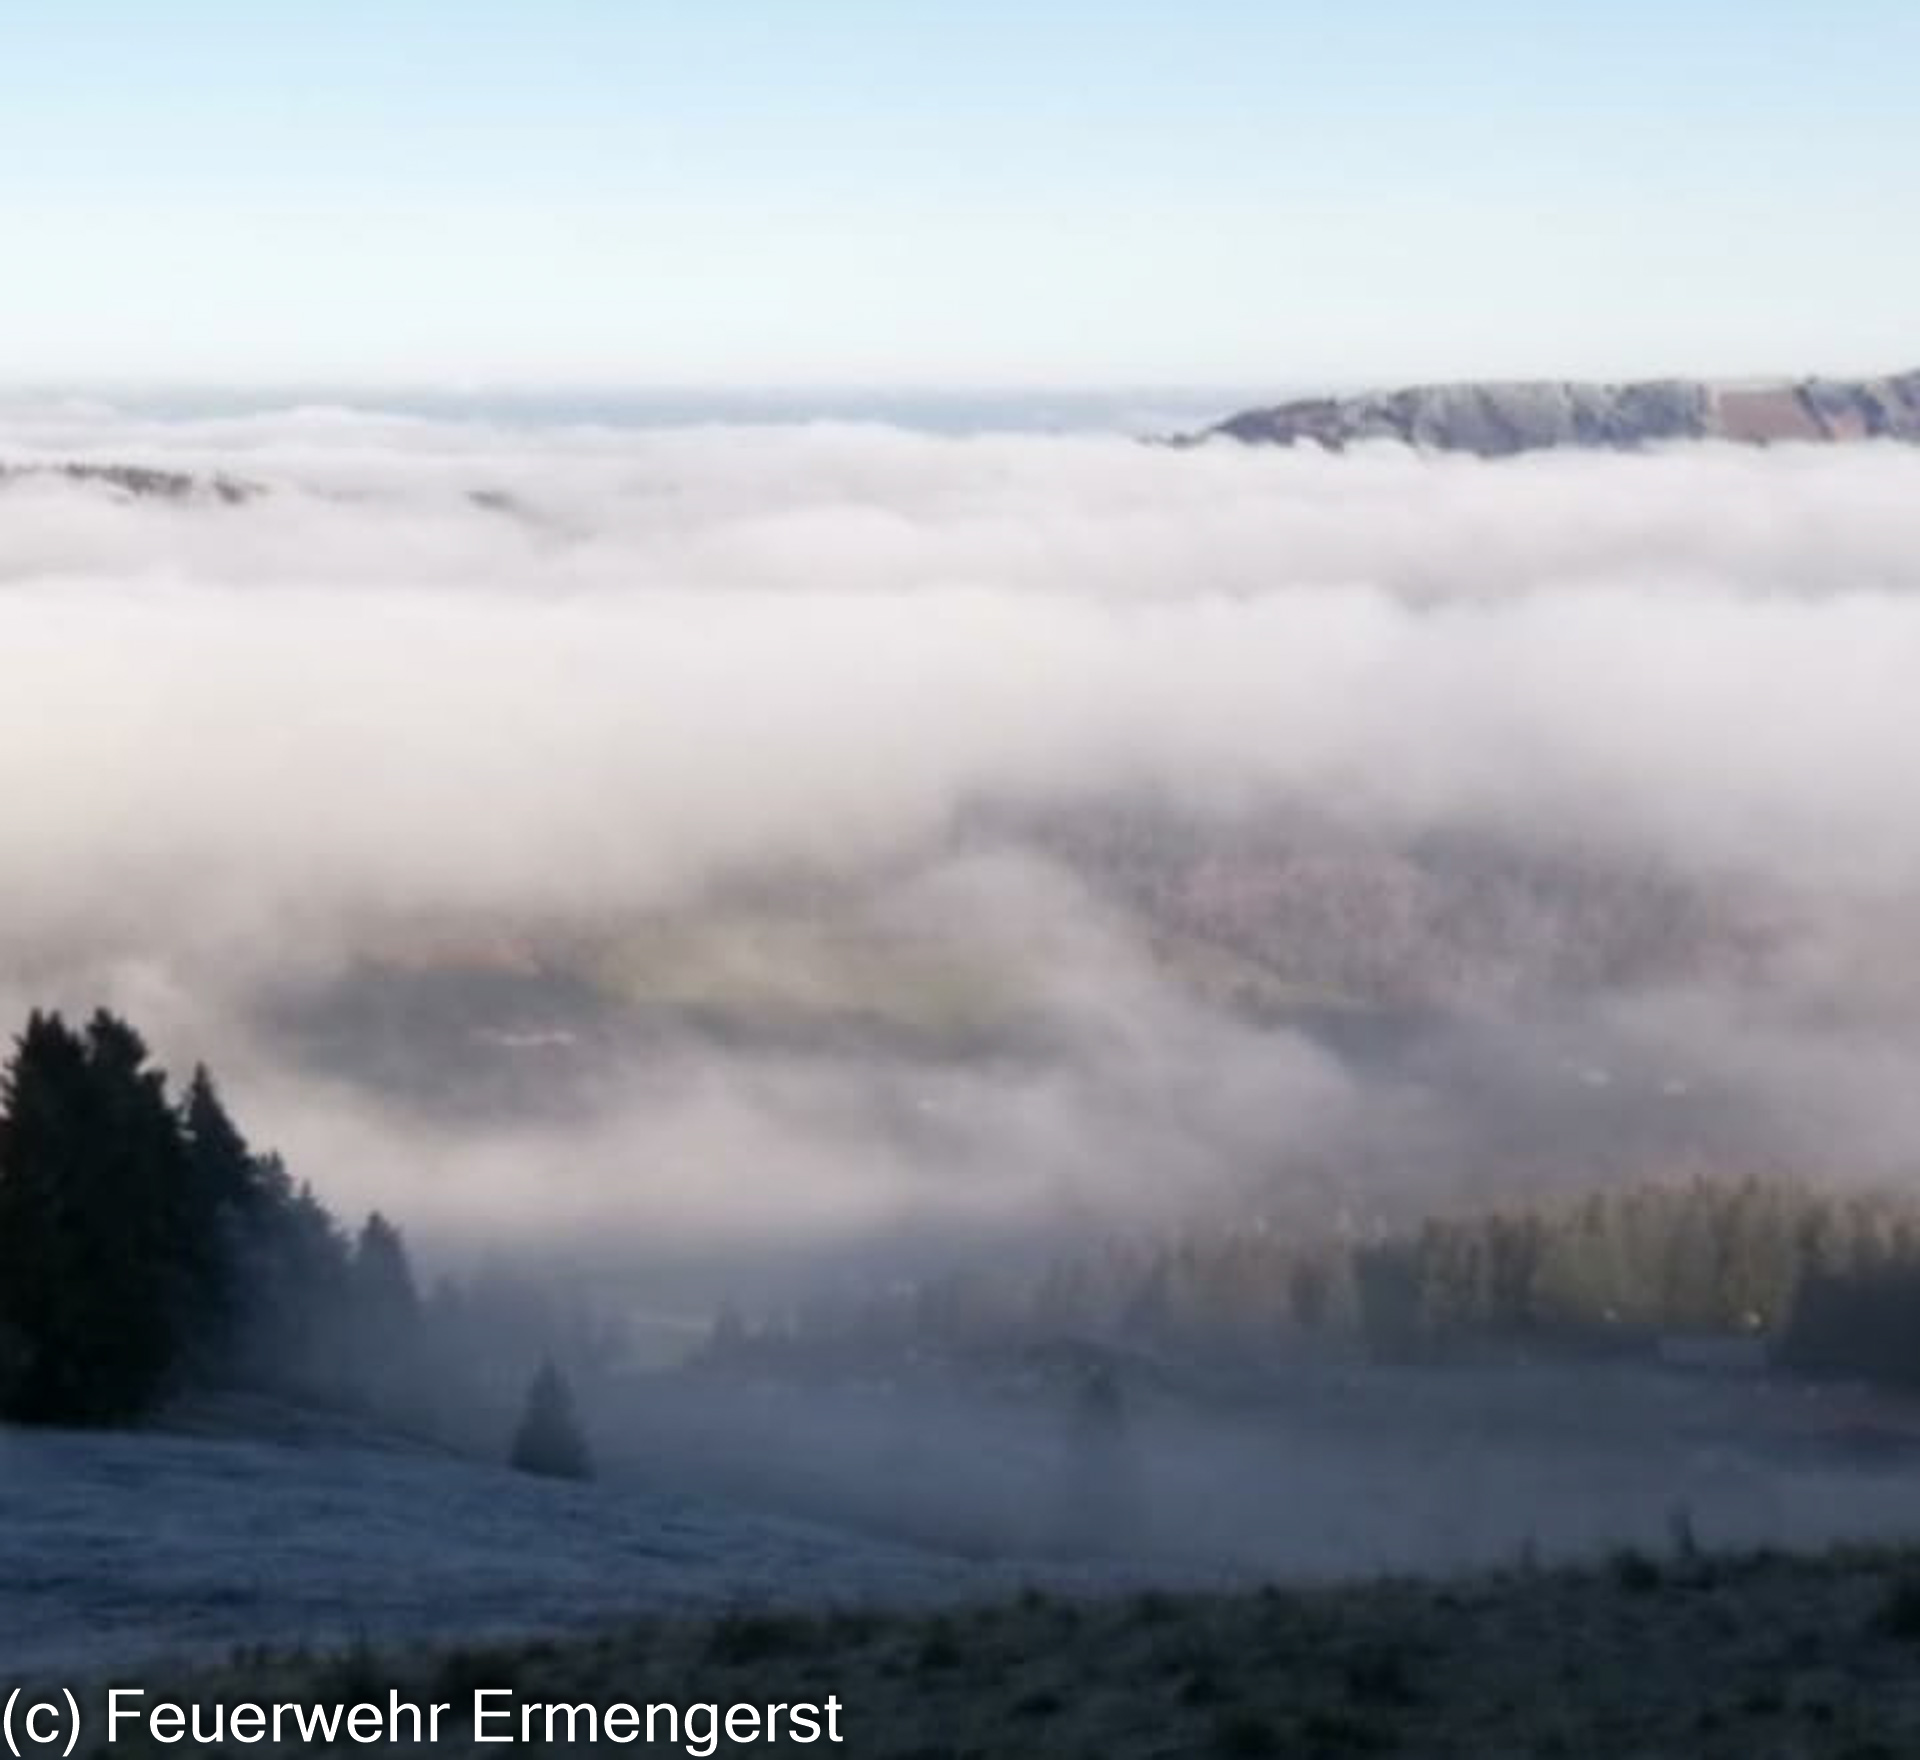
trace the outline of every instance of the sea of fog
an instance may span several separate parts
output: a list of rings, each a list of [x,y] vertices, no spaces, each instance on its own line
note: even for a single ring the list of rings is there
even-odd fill
[[[1364,1215],[1376,1184],[1447,1197],[1478,1167],[1484,1184],[1588,1177],[1652,1121],[1646,1156],[1769,1151],[1792,1170],[1894,1178],[1920,1155],[1911,1061],[1920,997],[1906,954],[1920,920],[1920,773],[1912,766],[1920,647],[1920,453],[1882,444],[1475,458],[1151,445],[1124,431],[1052,432],[1040,407],[944,403],[943,433],[850,420],[672,420],[672,403],[271,407],[208,398],[176,404],[11,403],[0,417],[0,1013],[108,1004],[132,1016],[168,1068],[211,1062],[245,1128],[343,1209],[393,1213],[427,1262],[537,1249],[705,1280],[657,1305],[683,1313],[804,1260],[884,1278],[978,1249],[1172,1225],[1195,1210],[1254,1201]]]

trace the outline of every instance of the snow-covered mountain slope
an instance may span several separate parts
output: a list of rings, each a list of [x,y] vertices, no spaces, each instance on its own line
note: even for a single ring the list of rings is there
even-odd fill
[[[1613,384],[1558,381],[1442,384],[1340,398],[1305,399],[1239,412],[1197,438],[1226,437],[1244,442],[1289,445],[1308,440],[1333,450],[1368,441],[1395,441],[1425,449],[1493,456],[1562,447],[1627,449],[1681,440],[1718,440],[1752,444],[1786,441],[1826,442],[1881,438],[1920,443],[1920,371],[1869,379],[1723,383],[1677,379]]]

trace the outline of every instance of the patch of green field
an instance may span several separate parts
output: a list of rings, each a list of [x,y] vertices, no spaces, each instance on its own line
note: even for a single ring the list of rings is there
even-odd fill
[[[853,1020],[928,1038],[979,1039],[1012,1033],[1051,1016],[1061,1007],[1061,965],[1046,945],[973,930],[903,932],[854,914],[822,917],[763,910],[727,910],[658,919],[631,927],[595,955],[588,974],[598,989],[622,1005],[774,1026]],[[1364,1012],[1364,1004],[1325,987],[1297,983],[1218,943],[1195,935],[1142,929],[1141,953],[1166,984],[1207,1004],[1269,1021]]]
[[[775,1023],[852,1018],[924,1033],[957,1034],[986,1032],[1018,1024],[1042,1006],[1042,986],[1009,946],[890,933],[857,922],[822,921],[764,913],[732,912],[653,921],[631,929],[600,954],[593,975],[604,991],[626,1005]]]

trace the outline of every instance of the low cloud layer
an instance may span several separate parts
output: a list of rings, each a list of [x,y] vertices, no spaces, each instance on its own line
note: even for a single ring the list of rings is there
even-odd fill
[[[1211,827],[1285,826],[1289,846],[1425,856],[1439,843],[1543,853],[1722,904],[1755,956],[1592,998],[1530,995],[1616,1043],[1685,1048],[1686,1080],[1842,1085],[1881,1166],[1920,1139],[1873,1100],[1917,1010],[1887,969],[1920,892],[1920,452],[1878,447],[1478,461],[1150,447],[1119,439],[931,438],[868,428],[521,432],[324,412],[173,426],[72,409],[7,417],[0,464],[124,461],[247,480],[264,491],[240,503],[123,496],[102,483],[20,474],[0,488],[0,986],[6,1002],[114,1000],[137,1010],[170,1062],[207,1051],[229,1068],[239,1107],[325,1188],[458,1224],[727,1236],[798,1225],[826,1237],[931,1216],[999,1224],[1039,1201],[1065,1216],[1247,1182],[1311,1140],[1417,1157],[1426,1076],[1364,1068],[1309,1020],[1251,1018],[1187,942],[1177,951],[1115,836],[1096,866],[1060,857],[1056,816],[1142,814],[1204,847]],[[571,1112],[503,1106],[410,1042],[471,1030],[562,1071]],[[498,980],[463,1028],[444,997],[377,1056],[341,985]],[[1835,998],[1874,1048],[1864,1063],[1832,1057]]]

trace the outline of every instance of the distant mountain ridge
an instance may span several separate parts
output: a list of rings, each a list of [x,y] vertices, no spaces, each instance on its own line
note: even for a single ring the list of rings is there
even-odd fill
[[[1395,441],[1421,449],[1492,457],[1559,448],[1633,449],[1666,442],[1712,440],[1761,445],[1783,442],[1837,442],[1879,438],[1920,444],[1920,370],[1876,378],[1722,382],[1676,379],[1618,383],[1543,381],[1440,384],[1352,396],[1302,399],[1243,411],[1185,441],[1190,444],[1218,437],[1254,444],[1293,445],[1307,440],[1334,451],[1368,441]]]

